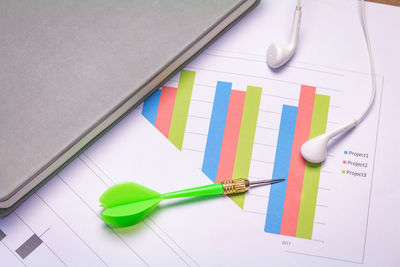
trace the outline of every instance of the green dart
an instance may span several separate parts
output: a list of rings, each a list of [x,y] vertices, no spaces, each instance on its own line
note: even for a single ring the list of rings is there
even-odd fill
[[[141,185],[129,182],[115,185],[111,187],[102,194],[100,201],[104,209],[102,213],[102,218],[108,225],[118,227],[124,227],[133,225],[139,222],[147,216],[162,200],[175,198],[190,197],[213,195],[231,195],[246,192],[251,187],[266,185],[278,182],[284,181],[284,179],[272,179],[253,181],[246,179],[235,179],[218,183],[161,194]]]

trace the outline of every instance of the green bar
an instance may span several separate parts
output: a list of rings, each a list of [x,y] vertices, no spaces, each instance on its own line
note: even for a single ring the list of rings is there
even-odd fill
[[[301,238],[312,239],[312,235],[315,215],[316,205],[319,183],[321,164],[313,164],[307,162],[306,164],[303,183],[297,227],[296,236]],[[330,98],[329,96],[315,94],[314,106],[310,131],[310,139],[325,133],[326,129],[328,114]]]
[[[262,88],[252,86],[248,86],[247,89],[243,111],[238,142],[234,167],[233,174],[233,179],[238,178],[248,178],[251,160],[252,153],[255,134],[257,123],[260,102],[261,98]],[[231,198],[242,210],[244,206],[245,194],[240,194],[231,196]]]
[[[187,120],[188,114],[193,87],[195,76],[195,72],[193,71],[182,70],[180,75],[174,107],[171,122],[168,138],[180,151],[182,148],[183,141]]]

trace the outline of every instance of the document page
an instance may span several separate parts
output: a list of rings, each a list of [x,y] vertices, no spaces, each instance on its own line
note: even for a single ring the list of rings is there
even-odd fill
[[[395,245],[400,237],[396,231],[400,218],[396,208],[400,197],[398,175],[395,171],[395,151],[399,143],[389,144],[395,135],[391,131],[400,112],[393,99],[400,95],[394,88],[400,84],[400,78],[385,50],[400,44],[399,36],[390,34],[396,30],[388,28],[385,34],[377,25],[400,25],[400,8],[367,3],[367,20],[371,30],[371,40],[377,64],[377,90],[374,103],[367,117],[355,128],[335,138],[329,143],[327,159],[321,164],[306,163],[300,153],[301,145],[307,140],[355,119],[364,111],[371,97],[371,77],[367,50],[361,26],[359,1],[303,1],[303,15],[298,48],[292,60],[282,69],[272,70],[266,65],[266,49],[271,42],[287,42],[295,6],[294,1],[262,1],[258,7],[148,98],[118,124],[53,178],[6,218],[0,219],[0,258],[4,266],[230,266],[290,266],[294,265],[317,266],[377,266],[396,266],[400,261]],[[109,227],[101,219],[100,195],[111,185],[131,181],[162,193],[235,179],[245,178],[256,181],[263,179],[286,179],[281,183],[253,188],[241,195],[166,200],[139,224],[124,228]],[[395,50],[393,58],[400,60],[400,52]]]

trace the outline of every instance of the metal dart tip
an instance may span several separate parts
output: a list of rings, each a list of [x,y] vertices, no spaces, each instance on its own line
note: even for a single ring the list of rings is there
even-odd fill
[[[285,181],[287,179],[272,179],[272,183],[276,183]]]
[[[250,187],[260,186],[264,185],[268,185],[281,182],[286,180],[284,179],[264,179],[266,180],[250,181]]]

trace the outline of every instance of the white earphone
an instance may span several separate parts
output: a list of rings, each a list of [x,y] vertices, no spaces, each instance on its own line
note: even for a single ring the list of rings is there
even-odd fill
[[[376,78],[374,65],[368,31],[366,22],[364,0],[361,0],[362,21],[364,33],[368,50],[369,56],[372,80],[372,90],[370,100],[365,110],[361,113],[359,117],[350,121],[335,129],[311,139],[304,143],[301,148],[301,153],[304,159],[313,163],[320,163],[326,159],[328,142],[332,138],[356,126],[366,116],[374,101],[376,93]],[[267,52],[267,63],[272,68],[278,68],[285,64],[292,56],[296,48],[299,32],[301,17],[301,11],[300,0],[298,0],[295,12],[291,36],[290,39],[289,44],[285,45],[275,43],[270,45]]]
[[[291,36],[288,44],[284,45],[279,43],[274,43],[269,46],[267,53],[267,61],[268,65],[272,68],[278,68],[284,65],[293,55],[295,51],[297,44],[300,26],[301,20],[301,9],[300,2],[298,2],[295,12],[294,17],[292,28]]]

